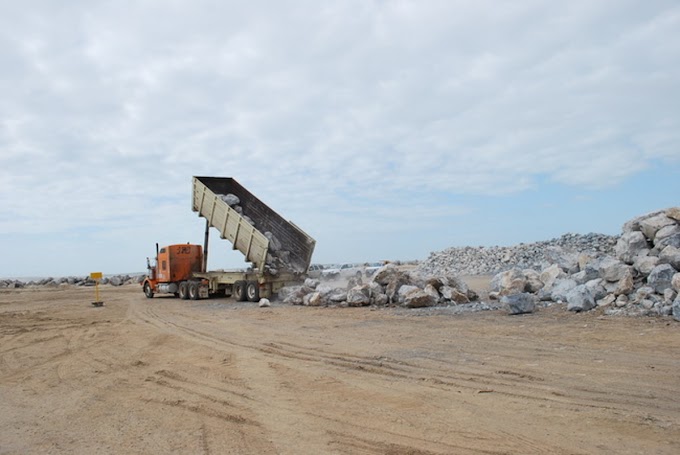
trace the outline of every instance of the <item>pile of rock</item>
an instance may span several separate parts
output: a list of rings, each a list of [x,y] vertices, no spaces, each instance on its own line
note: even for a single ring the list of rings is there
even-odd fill
[[[575,255],[565,256],[566,260],[546,267],[541,272],[517,267],[497,274],[492,281],[490,298],[506,297],[505,301],[518,299],[520,295],[522,300],[535,300],[566,303],[570,311],[587,311],[600,306],[608,314],[653,315],[667,316],[672,314],[680,320],[680,243],[680,207],[651,213],[634,219],[624,224],[622,233],[610,254],[588,251]]]
[[[427,277],[401,270],[395,264],[387,264],[378,270],[367,283],[363,283],[360,275],[350,279],[346,287],[334,287],[313,279],[307,279],[303,285],[283,288],[278,294],[279,299],[288,304],[312,306],[328,306],[332,305],[353,307],[374,305],[379,306],[402,306],[408,308],[417,308],[444,305],[464,304],[478,299],[477,294],[473,291],[458,277],[449,275],[442,275]]]
[[[613,254],[618,237],[601,234],[591,233],[586,235],[567,233],[556,239],[527,244],[505,247],[498,246],[490,247],[454,247],[438,252],[431,253],[429,257],[419,265],[418,272],[427,275],[441,273],[463,275],[494,274],[513,268],[530,269],[539,271],[551,264],[564,264],[568,261],[573,261],[573,253],[578,252]]]
[[[67,277],[55,278],[51,277],[40,279],[26,281],[18,280],[0,280],[0,288],[9,289],[31,288],[40,287],[87,286],[95,286],[95,281],[88,277]],[[137,284],[144,280],[144,275],[117,275],[109,277],[105,277],[100,280],[100,284],[106,285],[119,286],[130,284]]]

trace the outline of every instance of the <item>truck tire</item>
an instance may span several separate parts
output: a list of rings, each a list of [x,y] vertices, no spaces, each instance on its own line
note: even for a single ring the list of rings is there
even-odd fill
[[[189,294],[188,283],[185,281],[183,281],[179,283],[179,298],[183,300],[187,300],[189,298]]]
[[[233,295],[236,301],[246,301],[247,297],[246,290],[246,282],[244,281],[236,281],[233,285]]]
[[[144,293],[147,298],[153,298],[154,294],[154,293],[149,282],[146,282],[143,287],[143,289]]]
[[[256,281],[248,281],[246,285],[246,289],[247,299],[251,302],[257,302],[260,300],[259,289],[259,283]]]
[[[199,283],[195,281],[190,281],[188,284],[188,288],[189,298],[192,300],[198,300],[199,298]]]

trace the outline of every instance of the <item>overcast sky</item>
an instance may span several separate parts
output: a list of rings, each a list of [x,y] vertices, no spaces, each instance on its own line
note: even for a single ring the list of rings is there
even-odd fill
[[[154,243],[202,242],[204,223],[191,209],[191,176],[232,176],[285,218],[290,219],[317,240],[314,260],[321,263],[426,258],[431,251],[462,245],[505,245],[549,239],[567,232],[617,234],[625,220],[650,211],[680,204],[680,2],[671,1],[425,1],[76,1],[25,1],[0,4],[0,250],[0,276],[57,276],[144,271],[146,257],[154,255]],[[213,232],[210,268],[244,267],[243,258]]]

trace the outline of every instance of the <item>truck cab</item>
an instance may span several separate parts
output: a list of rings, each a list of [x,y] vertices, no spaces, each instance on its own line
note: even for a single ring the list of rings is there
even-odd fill
[[[168,293],[179,295],[181,283],[191,279],[194,273],[201,273],[203,264],[203,253],[202,246],[187,243],[171,245],[161,248],[157,252],[155,264],[148,263],[149,272],[143,283],[143,289],[146,296],[150,298],[156,293]]]

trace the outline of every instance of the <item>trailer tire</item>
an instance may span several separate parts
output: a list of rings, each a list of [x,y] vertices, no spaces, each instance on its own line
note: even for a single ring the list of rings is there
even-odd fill
[[[247,298],[250,302],[258,302],[260,299],[259,287],[259,283],[256,281],[249,281],[246,286],[246,290]]]
[[[149,282],[146,282],[143,287],[143,289],[144,293],[147,298],[153,298],[154,294],[154,293]]]
[[[246,282],[244,281],[236,281],[233,285],[233,295],[236,301],[246,301],[247,299],[246,286]]]
[[[179,293],[179,298],[183,300],[187,300],[189,298],[189,294],[188,283],[185,281],[183,281],[179,283],[179,290],[178,295]]]
[[[188,284],[188,288],[189,298],[192,300],[198,300],[200,295],[199,292],[199,283],[195,281],[190,281]]]

